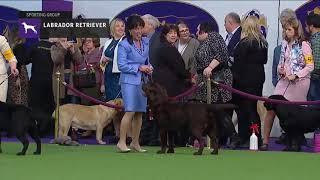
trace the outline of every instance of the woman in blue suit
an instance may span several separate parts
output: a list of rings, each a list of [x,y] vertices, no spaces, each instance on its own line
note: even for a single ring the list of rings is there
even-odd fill
[[[120,129],[120,139],[117,145],[118,149],[122,152],[129,152],[131,149],[128,148],[126,144],[126,137],[129,126],[132,124],[132,141],[130,147],[134,150],[140,152],[145,152],[146,150],[141,149],[139,142],[139,138],[142,122],[142,113],[146,111],[147,102],[147,98],[143,95],[142,86],[142,77],[152,73],[153,69],[151,65],[150,66],[148,61],[149,43],[149,38],[142,38],[142,30],[144,26],[144,22],[139,15],[133,15],[128,18],[126,24],[126,39],[120,42],[118,48],[118,67],[121,73],[120,78],[121,92],[123,97],[125,112],[125,114],[121,122]],[[129,122],[132,120],[132,123]]]

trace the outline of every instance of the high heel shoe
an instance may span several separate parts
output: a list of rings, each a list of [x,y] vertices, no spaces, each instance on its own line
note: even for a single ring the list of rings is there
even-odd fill
[[[133,150],[140,153],[144,153],[148,151],[144,149],[142,149],[139,145],[139,148],[135,147],[137,146],[130,145],[129,147]]]
[[[132,150],[128,148],[124,149],[121,149],[118,144],[116,145],[118,149],[118,152],[123,153],[127,153],[131,151]]]

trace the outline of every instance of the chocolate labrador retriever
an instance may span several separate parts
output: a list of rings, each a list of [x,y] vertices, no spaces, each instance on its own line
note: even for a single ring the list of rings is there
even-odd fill
[[[208,135],[211,140],[211,146],[214,150],[210,154],[218,154],[217,129],[219,121],[225,116],[226,112],[223,110],[233,109],[236,107],[231,104],[201,104],[193,103],[173,102],[169,101],[166,90],[161,86],[157,83],[153,82],[149,82],[143,85],[143,90],[148,99],[149,106],[153,115],[157,121],[160,133],[161,141],[161,149],[156,153],[165,153],[167,146],[167,135],[169,139],[168,140],[169,148],[167,153],[174,153],[173,141],[173,137],[171,132],[179,130],[183,128],[189,130],[194,137],[200,142],[200,146],[197,152],[194,153],[194,155],[201,155],[204,148],[203,135]]]

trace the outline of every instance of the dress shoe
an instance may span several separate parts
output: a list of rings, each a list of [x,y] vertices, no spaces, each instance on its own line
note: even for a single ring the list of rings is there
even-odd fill
[[[262,144],[264,145],[260,146],[260,151],[268,151],[268,144]]]
[[[130,146],[129,147],[133,150],[140,153],[144,153],[148,151],[144,149],[142,149],[139,145],[138,147],[130,144]]]
[[[127,148],[123,149],[119,147],[118,143],[117,146],[117,147],[120,153],[127,153],[131,151],[131,149]]]

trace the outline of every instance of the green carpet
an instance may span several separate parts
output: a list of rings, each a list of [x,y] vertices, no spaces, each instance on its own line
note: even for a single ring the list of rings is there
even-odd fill
[[[88,146],[71,147],[43,144],[43,154],[39,156],[31,155],[35,148],[35,144],[31,144],[27,155],[23,157],[19,157],[14,154],[20,150],[21,145],[16,143],[3,143],[2,146],[4,153],[0,155],[0,180],[7,180],[91,180],[181,180],[194,180],[196,179],[207,180],[211,179],[218,180],[305,180],[319,179],[319,174],[320,158],[319,154],[307,153],[267,152],[236,151],[226,150],[221,150],[218,156],[210,155],[208,150],[205,151],[203,156],[196,156],[192,155],[193,149],[189,148],[177,148],[175,154],[159,155],[155,153],[158,147],[146,147],[148,153],[116,153],[115,146],[96,146],[92,145]]]

